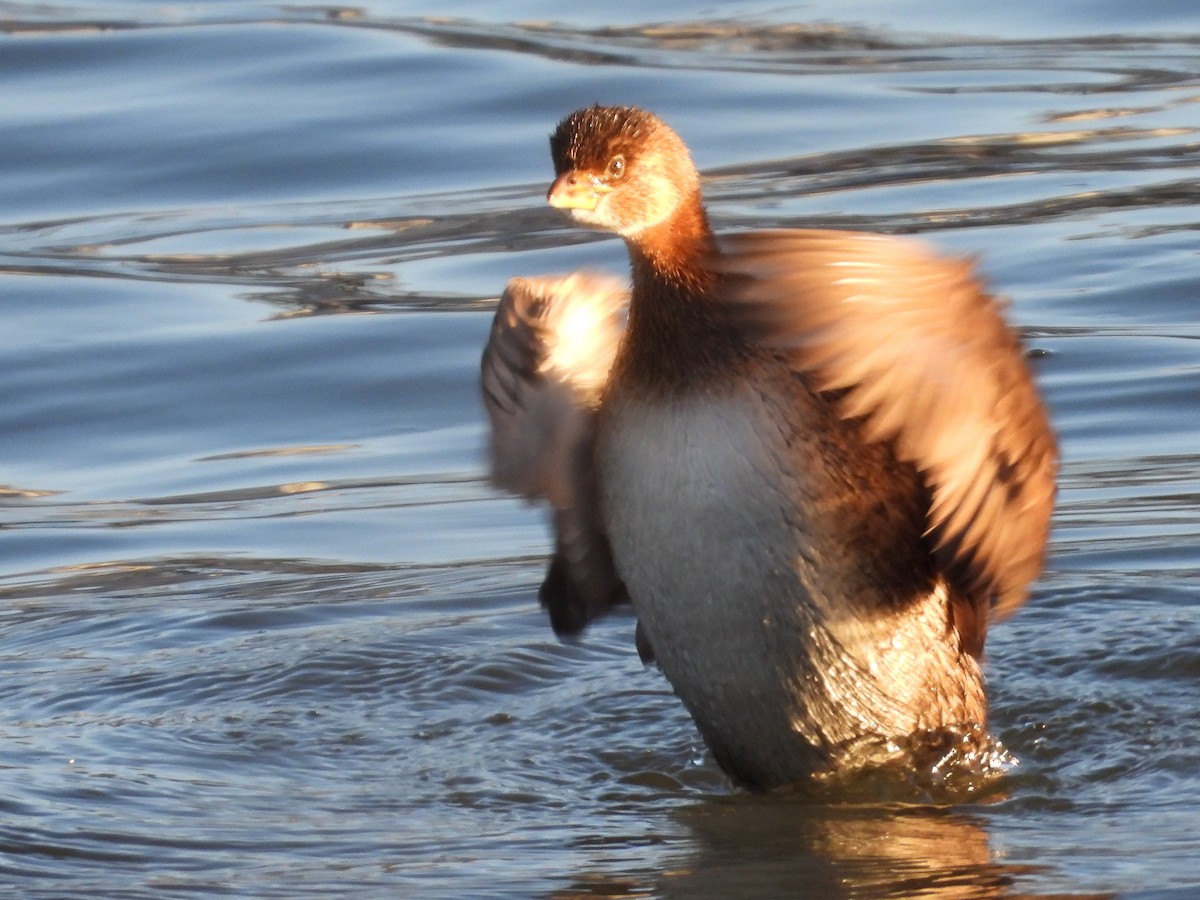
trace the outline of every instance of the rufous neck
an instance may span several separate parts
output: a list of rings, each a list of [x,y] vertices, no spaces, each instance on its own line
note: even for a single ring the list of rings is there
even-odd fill
[[[715,242],[698,192],[682,203],[673,216],[626,239],[631,261],[632,275],[635,286],[653,283],[691,292],[708,286],[696,282],[704,279],[708,269],[708,261],[715,250]]]

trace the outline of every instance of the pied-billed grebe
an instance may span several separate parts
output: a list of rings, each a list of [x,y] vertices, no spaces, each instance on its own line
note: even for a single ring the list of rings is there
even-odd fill
[[[575,632],[628,593],[639,619],[639,649],[653,654],[724,770],[749,787],[770,788],[896,759],[923,760],[922,749],[985,742],[986,703],[979,664],[989,620],[1017,608],[1041,567],[1055,492],[1057,446],[1017,339],[967,263],[938,257],[914,242],[874,234],[805,230],[713,236],[702,204],[699,177],[682,139],[656,116],[636,108],[595,106],[564,118],[549,140],[556,174],[547,201],[582,223],[622,235],[631,260],[632,291],[591,276],[513,281],[503,297],[483,360],[484,395],[493,427],[492,460],[496,482],[528,497],[548,498],[555,510],[556,552],[541,595],[558,632]]]

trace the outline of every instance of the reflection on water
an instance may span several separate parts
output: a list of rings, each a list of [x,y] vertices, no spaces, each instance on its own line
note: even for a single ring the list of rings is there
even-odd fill
[[[78,7],[0,3],[5,166],[0,167],[0,430],[0,696],[1,700],[0,872],[21,896],[465,896],[1188,897],[1196,892],[1200,525],[1200,364],[1195,235],[1200,226],[1200,24],[1189,2],[1045,8],[1019,0],[999,12],[960,4],[743,5],[715,12],[678,0],[649,12],[635,2],[574,11],[538,0],[503,9],[452,1],[436,19],[400,0],[359,8],[251,6],[237,1],[181,7],[129,2]],[[993,795],[949,807],[740,795],[725,783],[660,674],[637,661],[628,612],[597,624],[576,644],[555,641],[534,598],[548,546],[541,516],[486,487],[476,366],[496,293],[510,276],[625,265],[620,243],[578,231],[545,207],[548,130],[568,110],[595,101],[645,104],[676,124],[696,153],[719,228],[832,227],[923,233],[953,253],[976,254],[1031,343],[1066,455],[1050,568],[1029,608],[994,631],[988,649],[995,730],[1020,762]]]
[[[825,897],[889,896],[950,897],[969,895],[983,898],[1005,896],[1011,881],[1002,867],[992,863],[986,830],[968,817],[935,809],[858,807],[797,807],[781,804],[728,803],[718,806],[682,810],[682,817],[698,840],[694,860],[664,878],[666,897],[721,896],[771,897],[799,895]],[[764,865],[772,860],[786,860],[785,865]]]
[[[1012,898],[1028,896],[1018,886],[1027,868],[994,861],[984,820],[936,807],[812,806],[745,798],[683,806],[675,815],[689,837],[689,853],[668,860],[664,871],[640,875],[634,870],[581,873],[569,886],[546,895],[554,899],[645,895],[669,898],[771,898],[797,896],[822,898],[884,897],[925,898]],[[1061,900],[1108,900],[1111,893],[1053,894]],[[622,855],[609,845],[611,855]]]

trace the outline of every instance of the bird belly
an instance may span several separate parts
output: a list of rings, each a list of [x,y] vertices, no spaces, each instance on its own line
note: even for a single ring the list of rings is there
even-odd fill
[[[805,533],[794,517],[796,474],[787,470],[783,433],[753,396],[735,394],[719,399],[708,396],[623,405],[603,433],[599,457],[604,507],[615,559],[661,668],[686,705],[721,764],[746,781],[776,780],[773,769],[820,768],[822,752],[795,727],[791,717],[802,714],[802,683],[813,664],[805,638],[818,619],[815,603],[798,571]]]
[[[909,657],[942,669],[959,664],[957,651],[944,646],[945,599],[924,583],[915,602],[902,604],[895,621],[887,621],[878,610],[894,604],[884,585],[859,584],[843,573],[870,569],[871,546],[848,550],[840,528],[845,515],[834,485],[856,478],[854,471],[830,474],[813,447],[796,447],[804,432],[764,393],[743,387],[718,396],[708,393],[660,401],[613,397],[601,428],[598,460],[604,509],[616,563],[660,667],[690,712],[721,766],[741,781],[762,788],[786,784],[837,766],[846,749],[865,737],[883,740],[921,726],[920,700],[905,700],[929,694],[923,672],[907,670]]]

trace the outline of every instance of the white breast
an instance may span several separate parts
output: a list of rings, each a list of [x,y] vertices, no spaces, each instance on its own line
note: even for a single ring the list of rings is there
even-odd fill
[[[893,580],[872,567],[878,546],[847,543],[861,529],[840,527],[848,519],[871,519],[879,514],[867,490],[870,461],[842,452],[843,467],[826,465],[820,455],[827,445],[798,419],[816,412],[799,401],[789,407],[745,383],[717,396],[698,394],[663,402],[609,396],[597,454],[605,515],[616,563],[659,664],[725,769],[751,784],[785,784],[826,767],[850,742],[872,736],[883,740],[921,728],[963,721],[981,695],[978,669],[946,637],[947,593],[897,571]]]
[[[599,457],[604,506],[616,562],[662,669],[721,757],[723,744],[761,741],[757,725],[775,734],[793,732],[790,717],[797,704],[797,683],[811,667],[808,663],[814,606],[804,582],[803,527],[796,514],[803,486],[789,469],[783,428],[757,393],[744,387],[720,397],[702,396],[662,403],[623,400],[615,403],[602,437]],[[746,755],[740,748],[727,746],[730,755]]]
[[[600,468],[606,518],[620,569],[653,637],[657,620],[671,620],[672,631],[726,627],[740,609],[760,619],[773,605],[760,600],[763,590],[780,588],[779,576],[793,567],[797,538],[794,521],[795,498],[787,496],[795,478],[786,468],[781,426],[770,419],[758,396],[744,389],[719,398],[697,396],[667,403],[622,402],[604,430],[600,451]]]

